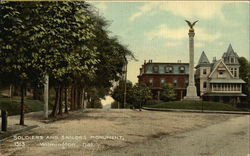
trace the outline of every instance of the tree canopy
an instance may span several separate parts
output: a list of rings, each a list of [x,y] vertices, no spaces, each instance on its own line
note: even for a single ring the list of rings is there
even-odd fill
[[[62,101],[61,95],[62,90],[71,86],[73,97],[79,99],[71,101],[71,105],[75,102],[79,103],[81,101],[79,98],[83,96],[82,89],[93,88],[99,88],[103,90],[105,94],[108,94],[113,81],[118,81],[123,73],[122,69],[126,62],[128,57],[134,59],[132,52],[128,50],[126,46],[122,45],[117,38],[110,36],[107,30],[108,23],[104,18],[99,16],[93,11],[93,7],[84,1],[64,1],[60,2],[2,2],[0,11],[1,17],[0,22],[1,26],[0,33],[1,34],[0,41],[0,66],[1,84],[14,84],[25,87],[29,84],[35,87],[44,85],[44,75],[49,75],[50,79],[50,84],[59,92],[57,100]],[[100,94],[88,94],[94,96],[98,95],[98,98],[105,96]]]
[[[160,94],[160,98],[161,100],[166,102],[175,100],[176,98],[176,96],[173,85],[169,83],[166,83],[163,87],[161,92]]]

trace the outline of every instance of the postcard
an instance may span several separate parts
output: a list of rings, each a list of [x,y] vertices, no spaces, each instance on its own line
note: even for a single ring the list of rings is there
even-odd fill
[[[250,80],[250,1],[118,1],[0,1],[0,112],[1,119],[0,144],[0,156],[250,156],[249,140]]]

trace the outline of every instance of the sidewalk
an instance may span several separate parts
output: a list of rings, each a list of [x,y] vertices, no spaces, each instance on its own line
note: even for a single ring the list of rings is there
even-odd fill
[[[39,127],[45,123],[40,122],[43,121],[43,112],[41,111],[39,112],[33,112],[25,113],[25,120],[24,118],[25,125],[19,125],[18,122],[19,124],[20,115],[18,115],[8,116],[8,127],[7,132],[1,131],[0,132],[0,141],[4,140],[6,138],[13,136],[13,135],[22,133],[38,127]]]
[[[199,110],[183,109],[170,109],[160,108],[156,108],[142,107],[142,109],[150,111],[161,111],[176,112],[183,112],[198,113],[209,113],[224,114],[237,114],[246,115],[250,115],[250,112],[238,111],[225,111],[209,110]]]

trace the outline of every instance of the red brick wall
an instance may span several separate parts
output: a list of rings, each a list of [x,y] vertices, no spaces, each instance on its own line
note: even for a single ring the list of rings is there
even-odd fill
[[[152,89],[154,90],[153,93],[155,94],[157,90],[161,89],[161,87],[160,83],[161,79],[165,79],[165,82],[173,84],[174,80],[177,80],[176,93],[176,97],[178,101],[186,95],[186,81],[188,81],[188,74],[165,74],[167,75],[159,74],[143,74],[145,75],[138,76],[138,79],[139,83],[143,83],[145,84],[149,83],[150,78],[153,78],[153,84]],[[155,98],[156,96],[154,94],[154,96]]]

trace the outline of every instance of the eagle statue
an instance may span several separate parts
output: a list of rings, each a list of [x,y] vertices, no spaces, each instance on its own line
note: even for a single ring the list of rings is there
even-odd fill
[[[189,26],[190,28],[190,30],[194,30],[193,27],[198,21],[198,20],[192,23],[190,21],[186,20],[185,20]]]

